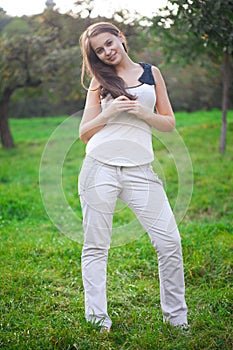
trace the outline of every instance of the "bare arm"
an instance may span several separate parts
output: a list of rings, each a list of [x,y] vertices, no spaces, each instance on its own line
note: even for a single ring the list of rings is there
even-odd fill
[[[97,132],[101,129],[103,128],[106,123],[104,119],[101,115],[101,111],[100,98],[98,90],[98,86],[96,80],[92,79],[89,89],[87,93],[86,101],[82,118],[79,128],[79,135],[81,140],[85,143],[87,143],[90,138]]]
[[[155,113],[148,109],[144,107],[137,101],[132,101],[132,109],[128,112],[136,115],[137,117],[144,120],[151,126],[155,128],[160,131],[167,132],[173,131],[175,124],[175,119],[174,115],[169,99],[165,83],[159,69],[153,66],[152,71],[156,84],[156,113]]]
[[[157,95],[156,104],[157,118],[164,122],[160,125],[163,130],[160,131],[172,131],[175,127],[175,118],[167,92],[166,86],[163,78],[161,74],[159,69],[153,66],[152,71],[155,79],[156,85],[156,97]],[[160,118],[165,118],[163,119]]]

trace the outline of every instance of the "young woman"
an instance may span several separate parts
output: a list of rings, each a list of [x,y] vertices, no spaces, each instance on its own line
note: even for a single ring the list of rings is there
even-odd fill
[[[145,63],[134,63],[127,54],[126,38],[115,25],[107,22],[101,22],[91,25],[82,35],[80,40],[83,57],[82,82],[86,71],[92,78],[86,99],[86,103],[80,127],[80,138],[86,145],[86,156],[79,177],[79,192],[83,215],[84,241],[82,253],[82,274],[85,293],[85,314],[86,320],[100,325],[102,330],[110,330],[112,322],[107,311],[106,284],[106,269],[111,237],[112,219],[117,198],[121,198],[134,212],[142,225],[148,233],[158,255],[161,305],[164,321],[176,326],[184,328],[188,327],[187,318],[187,308],[184,295],[185,291],[181,242],[176,223],[161,182],[153,171],[150,164],[153,160],[152,137],[152,128],[166,132],[171,132],[175,126],[175,120],[172,108],[169,101],[164,81],[158,68]]]

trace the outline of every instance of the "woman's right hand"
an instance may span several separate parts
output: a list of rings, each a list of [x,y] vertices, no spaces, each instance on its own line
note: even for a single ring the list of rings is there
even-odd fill
[[[136,102],[132,100],[131,100],[125,96],[123,95],[122,95],[110,101],[107,105],[107,107],[104,112],[107,121],[111,116],[116,115],[123,112],[128,112],[132,107],[132,105]]]
[[[101,106],[98,91],[99,90],[90,88],[87,97],[86,104],[84,109],[84,113],[80,124],[79,131],[79,135],[81,140],[86,144],[92,136],[100,130],[107,124],[109,119],[113,116],[117,116],[120,113],[129,111],[132,107],[132,105],[136,101],[131,101],[125,96],[120,96],[113,100],[108,103],[107,104],[105,109],[101,111]],[[92,82],[93,87],[95,86]]]

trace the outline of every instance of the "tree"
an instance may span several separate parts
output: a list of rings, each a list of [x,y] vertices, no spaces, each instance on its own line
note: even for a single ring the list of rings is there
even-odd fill
[[[11,22],[12,18],[6,15],[6,11],[4,11],[4,10],[1,6],[0,9],[0,34],[1,32],[8,23]]]
[[[1,82],[0,89],[0,131],[1,141],[4,148],[10,148],[14,147],[13,137],[12,137],[8,121],[8,108],[10,99],[13,93],[18,89],[25,87],[36,87],[42,84],[45,79],[46,74],[52,75],[54,71],[53,63],[48,59],[49,43],[54,39],[51,37],[44,38],[32,35],[20,36],[17,35],[10,38],[3,36],[0,40],[0,78]]]
[[[61,75],[65,67],[69,72],[74,70],[74,62],[78,54],[77,50],[67,50],[67,47],[78,44],[69,36],[62,38],[63,31],[61,30],[62,26],[58,19],[61,15],[57,13],[57,21],[54,21],[54,14],[48,9],[43,15],[34,18],[30,18],[30,24],[33,30],[24,35],[11,35],[3,34],[0,38],[0,131],[0,136],[3,148],[10,148],[14,147],[14,141],[10,130],[8,118],[8,109],[10,100],[12,95],[16,90],[28,87],[36,88],[47,83],[53,84]]]
[[[200,0],[196,1],[188,0],[170,0],[167,6],[164,10],[163,16],[158,17],[154,19],[153,29],[158,26],[161,28],[165,38],[165,43],[164,48],[167,55],[174,58],[174,53],[177,52],[185,58],[186,62],[197,59],[202,52],[207,52],[213,62],[221,62],[222,68],[222,125],[220,141],[220,152],[224,154],[226,146],[227,115],[229,91],[230,87],[232,67],[233,45],[233,4],[232,0]]]

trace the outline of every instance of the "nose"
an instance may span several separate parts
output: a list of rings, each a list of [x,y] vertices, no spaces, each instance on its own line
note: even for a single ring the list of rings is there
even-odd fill
[[[111,49],[109,47],[105,47],[105,53],[107,56],[111,53]]]

